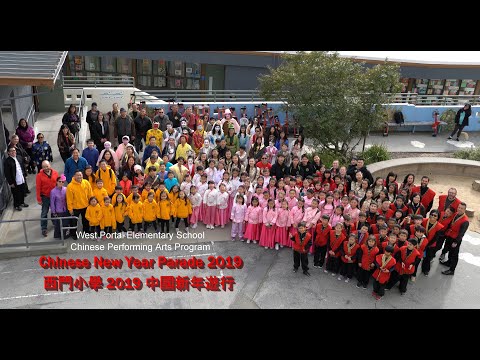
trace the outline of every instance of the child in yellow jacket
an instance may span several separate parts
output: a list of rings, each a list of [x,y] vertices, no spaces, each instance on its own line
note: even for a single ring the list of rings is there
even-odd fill
[[[122,186],[118,185],[115,188],[115,192],[112,197],[111,202],[112,205],[114,206],[116,202],[117,196],[118,195],[120,194],[123,195],[123,199],[125,202],[127,198],[123,192],[123,190]]]
[[[128,215],[130,219],[130,230],[134,231],[135,229],[135,225],[137,225],[137,227],[138,231],[142,231],[141,230],[143,219],[143,205],[141,201],[140,200],[140,195],[137,194],[132,197],[133,201],[128,207]]]
[[[147,200],[143,202],[143,206],[144,228],[144,232],[146,232],[149,225],[152,224],[156,232],[157,230],[157,221],[156,221],[159,210],[158,204],[157,203],[154,199],[154,192],[155,191],[151,190],[147,197]]]
[[[96,186],[93,188],[92,189],[93,197],[94,195],[97,199],[97,200],[101,207],[102,206],[104,205],[104,198],[109,196],[108,195],[107,191],[103,186],[103,180],[101,179],[97,179],[96,182]]]
[[[159,211],[157,216],[161,227],[161,232],[163,233],[165,229],[165,224],[167,233],[169,233],[169,225],[172,214],[172,205],[168,195],[168,192],[165,190],[159,194],[159,199],[160,199],[158,203]]]
[[[181,191],[178,193],[178,197],[175,201],[173,205],[173,215],[176,219],[175,224],[175,228],[178,233],[180,231],[179,226],[180,220],[184,220],[185,225],[185,229],[188,233],[189,229],[188,216],[192,214],[192,209],[190,201],[186,196],[185,191]]]
[[[100,223],[102,219],[103,215],[102,209],[97,200],[93,195],[89,200],[89,204],[86,210],[85,218],[89,221],[89,233],[95,233],[97,241],[98,241],[100,234]]]
[[[114,212],[117,232],[125,232],[127,231],[125,227],[124,226],[125,217],[127,214],[127,204],[125,198],[123,194],[119,194],[115,196],[116,200],[115,206],[114,204],[113,206]]]
[[[156,201],[158,205],[160,201],[160,195],[162,192],[166,192],[167,196],[167,199],[169,193],[165,186],[164,182],[163,181],[159,184],[158,188],[155,193],[155,201]]]
[[[111,200],[107,195],[104,199],[104,205],[101,207],[102,209],[103,216],[100,223],[100,227],[101,231],[103,231],[107,234],[111,234],[115,229],[116,231],[116,222],[114,210],[112,203],[111,205]],[[107,238],[104,235],[103,239]]]
[[[140,195],[141,195],[139,191],[139,187],[137,185],[133,185],[131,189],[132,192],[131,193],[127,198],[126,200],[128,207],[133,201],[133,196],[137,194]]]
[[[152,184],[150,182],[146,182],[144,185],[144,188],[141,194],[141,201],[144,202],[147,200],[147,197],[150,192],[155,190],[152,190]]]

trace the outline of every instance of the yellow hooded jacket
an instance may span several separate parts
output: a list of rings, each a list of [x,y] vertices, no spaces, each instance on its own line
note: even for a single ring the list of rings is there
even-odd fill
[[[160,195],[162,191],[161,191],[159,187],[155,192],[155,196],[154,198],[157,203],[157,205],[160,201]],[[168,194],[169,194],[168,190],[165,188],[163,191],[167,193],[167,197],[168,199]]]
[[[156,220],[159,210],[158,205],[155,200],[151,200],[153,201],[151,202],[147,199],[143,204],[143,215],[144,221],[151,222]]]
[[[123,223],[124,223],[125,217],[126,216],[128,212],[127,210],[127,206],[126,202],[122,203],[117,205],[118,206],[113,206],[115,217],[116,222]]]
[[[107,191],[109,195],[114,193],[115,189],[115,187],[117,184],[117,179],[115,173],[111,168],[111,167],[107,165],[106,167],[106,171],[103,171],[103,170],[99,168],[95,174],[97,179],[99,179],[99,178],[103,180],[103,186]]]
[[[92,189],[92,196],[95,196],[96,198],[98,203],[102,206],[104,205],[104,198],[108,196],[107,190],[103,187],[99,189],[96,185],[95,188]]]
[[[97,203],[97,205],[93,206],[92,205],[88,205],[86,212],[85,217],[89,222],[90,227],[91,226],[96,226],[100,225],[100,223],[103,217],[103,214],[101,206]]]
[[[160,200],[159,205],[158,203],[159,207],[158,218],[164,220],[170,220],[172,213],[172,205],[169,199],[163,199],[165,200]]]
[[[173,216],[183,219],[188,217],[188,216],[192,214],[192,209],[191,204],[189,199],[183,199],[177,198],[173,206]]]
[[[143,221],[143,203],[140,201],[137,203],[133,202],[128,206],[128,215],[132,224],[142,223]]]
[[[151,135],[156,137],[156,143],[159,148],[162,149],[163,139],[163,132],[159,129],[152,129],[154,128],[147,130],[146,139],[146,143],[149,144]]]
[[[79,183],[74,179],[68,184],[66,194],[67,206],[69,213],[75,209],[83,209],[89,207],[89,200],[92,196],[92,189],[90,184],[87,180],[83,179],[81,183]]]
[[[112,204],[107,204],[109,205],[105,205],[101,206],[103,215],[100,224],[101,229],[104,229],[106,227],[112,227],[115,231],[116,227],[116,221],[114,209]]]

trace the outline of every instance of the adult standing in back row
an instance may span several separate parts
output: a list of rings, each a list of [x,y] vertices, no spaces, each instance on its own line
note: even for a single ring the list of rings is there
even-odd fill
[[[146,147],[148,143],[146,139],[146,135],[148,130],[152,129],[152,123],[151,119],[147,115],[146,109],[142,109],[139,114],[134,120],[136,137],[135,138],[135,148],[138,154],[143,149],[142,140],[144,140]]]
[[[174,129],[180,127],[180,118],[182,117],[180,113],[178,111],[178,105],[174,104],[173,106],[172,104],[171,110],[167,115],[172,124],[172,125]]]
[[[458,131],[456,139],[456,141],[459,141],[459,137],[461,133],[464,128],[465,127],[469,125],[469,118],[471,115],[471,105],[467,103],[464,107],[459,110],[458,111],[455,118],[455,127],[454,129],[448,138],[448,139],[452,139],[452,137],[458,129]]]
[[[118,144],[122,144],[122,139],[125,135],[129,136],[131,142],[135,140],[135,127],[134,122],[131,118],[127,113],[125,108],[120,108],[120,115],[115,119],[114,128],[114,137],[118,139]]]

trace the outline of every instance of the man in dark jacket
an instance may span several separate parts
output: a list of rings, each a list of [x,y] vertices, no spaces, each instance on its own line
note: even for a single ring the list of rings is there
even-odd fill
[[[165,116],[164,109],[162,108],[158,110],[158,114],[154,117],[154,122],[158,122],[160,124],[159,127],[162,132],[165,133],[167,129],[167,123],[169,120],[169,118],[166,114]]]
[[[142,139],[147,145],[146,136],[146,132],[152,128],[152,122],[150,118],[146,114],[146,109],[142,109],[139,116],[136,117],[134,121],[135,125],[136,138],[135,139],[135,147],[137,152],[140,152],[143,148]]]
[[[114,128],[114,137],[118,137],[118,143],[120,144],[122,143],[122,139],[125,135],[129,136],[130,140],[131,141],[135,140],[135,126],[133,121],[130,116],[128,116],[125,108],[120,108],[120,115],[115,119]]]
[[[364,159],[362,158],[358,158],[357,161],[356,169],[362,172],[363,176],[364,179],[368,179],[369,183],[369,185],[372,185],[374,181],[373,177],[369,170],[364,166]]]
[[[98,115],[97,104],[98,103],[94,102],[91,105],[91,110],[88,111],[86,117],[86,121],[89,126],[89,130],[91,131],[92,129],[92,125],[96,122],[97,122]]]
[[[110,129],[109,122],[102,117],[99,119],[97,116],[97,120],[91,124],[90,131],[91,135],[96,147],[99,152],[104,149],[104,144],[106,141],[110,141]]]
[[[167,115],[169,119],[172,123],[173,128],[177,128],[180,127],[180,118],[182,117],[180,113],[178,111],[178,105],[174,104],[171,108],[172,112],[171,110]]]
[[[17,211],[21,211],[23,207],[28,207],[28,204],[25,204],[24,200],[25,198],[25,179],[23,175],[22,166],[20,162],[18,161],[15,147],[8,147],[8,156],[4,162],[4,171],[6,180],[9,185],[11,189],[14,201],[14,207]]]
[[[455,127],[454,129],[448,138],[448,139],[452,139],[452,137],[458,129],[456,140],[457,141],[459,141],[459,137],[461,133],[464,128],[465,127],[469,125],[469,118],[471,115],[471,105],[469,104],[465,104],[464,107],[459,110],[456,115],[455,120]]]
[[[299,164],[300,170],[300,174],[304,180],[307,176],[313,176],[314,172],[313,166],[311,164],[308,159],[307,155],[302,155],[300,165]]]
[[[285,164],[285,159],[284,155],[278,155],[277,160],[270,170],[270,174],[271,176],[275,176],[277,180],[284,178],[285,178],[288,172],[288,168]]]
[[[352,179],[356,178],[355,177],[355,173],[357,168],[357,157],[355,156],[353,156],[351,160],[351,162],[347,169],[347,170],[346,174]]]

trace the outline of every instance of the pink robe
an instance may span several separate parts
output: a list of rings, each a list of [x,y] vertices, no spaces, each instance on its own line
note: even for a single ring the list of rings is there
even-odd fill
[[[333,213],[335,208],[333,204],[329,204],[325,203],[322,207],[321,205],[321,211],[322,215],[328,215],[330,217]]]
[[[277,212],[275,209],[271,209],[265,208],[263,211],[263,223],[260,237],[260,241],[259,245],[266,247],[273,248],[275,243],[275,230],[276,226],[275,225],[277,216]],[[267,224],[272,225],[267,228]]]
[[[290,230],[289,228],[289,230],[290,234],[294,235],[297,233],[297,229],[293,227],[293,224],[298,225],[303,219],[304,215],[304,211],[296,206],[289,211]]]
[[[204,195],[203,202],[205,206],[204,223],[206,225],[214,225],[215,221],[216,210],[217,202],[217,197],[219,193],[217,189],[212,189],[214,190],[207,189]]]
[[[254,207],[250,205],[247,209],[245,216],[245,221],[247,224],[244,235],[244,238],[250,240],[260,240],[260,234],[261,224],[263,220],[263,209],[259,206]]]
[[[290,226],[290,214],[289,210],[283,209],[281,208],[277,210],[277,214],[275,234],[275,243],[279,243],[279,244],[284,246],[291,247],[291,241],[289,237],[288,230]]]
[[[191,203],[192,209],[192,213],[189,217],[188,222],[189,220],[189,224],[196,224],[199,220],[199,216],[202,203],[202,197],[198,192],[194,195],[190,194],[189,198]]]
[[[288,207],[290,210],[294,208],[297,204],[298,202],[297,198],[291,198],[289,197],[286,199],[288,203]]]
[[[215,216],[215,225],[219,226],[223,226],[228,223],[229,217],[230,219],[230,214],[228,210],[228,206],[229,196],[228,192],[219,192],[217,196],[217,206]]]

